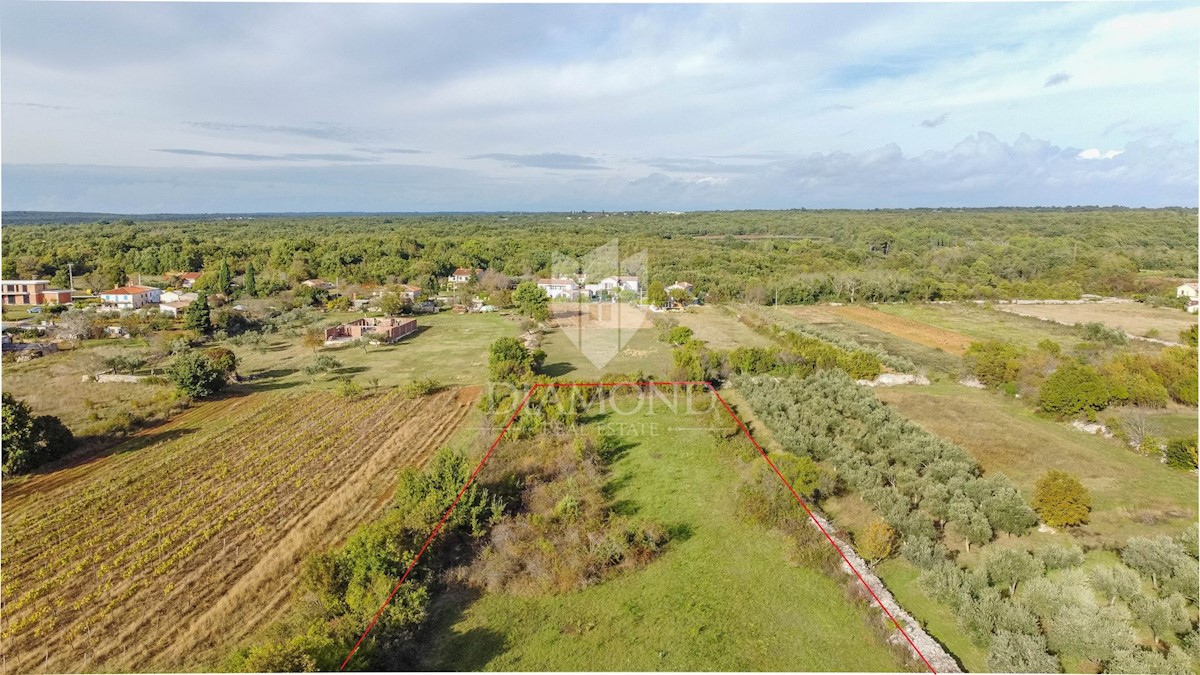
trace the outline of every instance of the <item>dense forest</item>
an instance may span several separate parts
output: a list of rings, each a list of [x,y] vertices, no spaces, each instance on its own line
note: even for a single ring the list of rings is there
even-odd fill
[[[647,250],[650,281],[690,281],[709,302],[733,301],[794,303],[1029,297],[1077,297],[1083,293],[1170,297],[1171,278],[1193,278],[1197,267],[1196,209],[1108,209],[895,210],[891,211],[760,211],[664,214],[659,213],[461,214],[373,216],[277,216],[232,220],[216,216],[189,221],[100,220],[92,223],[10,224],[3,231],[4,278],[45,278],[66,287],[71,264],[78,288],[102,289],[144,275],[215,268],[225,261],[240,275],[252,262],[260,278],[290,284],[313,276],[356,283],[411,283],[427,287],[457,267],[488,268],[510,276],[549,273],[557,253],[578,256],[617,238],[624,256]]]

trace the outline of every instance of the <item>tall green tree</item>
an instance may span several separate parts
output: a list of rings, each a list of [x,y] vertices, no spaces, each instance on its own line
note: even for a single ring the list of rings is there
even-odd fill
[[[524,281],[519,284],[512,295],[512,300],[519,313],[539,321],[544,321],[550,318],[548,306],[549,298],[545,291],[533,281]]]
[[[256,271],[253,262],[249,262],[244,279],[244,288],[247,295],[252,297],[257,296],[257,290]]]
[[[647,302],[654,307],[666,307],[668,300],[667,293],[664,284],[658,281],[653,281],[648,285],[647,292]]]
[[[222,259],[217,276],[217,288],[220,293],[224,295],[230,294],[232,290],[232,275],[227,260]]]
[[[187,307],[184,314],[184,323],[187,328],[202,333],[207,333],[211,327],[211,311],[208,303],[207,294],[202,291],[198,294],[198,298]]]

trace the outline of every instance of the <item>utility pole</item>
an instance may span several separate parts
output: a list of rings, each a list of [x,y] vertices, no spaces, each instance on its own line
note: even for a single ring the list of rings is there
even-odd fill
[[[73,281],[73,263],[69,261],[68,265],[69,275],[69,290],[74,290]]]

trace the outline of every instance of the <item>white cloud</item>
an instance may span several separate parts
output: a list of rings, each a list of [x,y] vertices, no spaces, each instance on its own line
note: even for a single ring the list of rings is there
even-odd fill
[[[1092,148],[1081,151],[1077,156],[1080,158],[1089,160],[1102,159],[1112,159],[1120,155],[1125,151],[1121,150],[1109,150],[1105,152],[1102,152],[1098,149]]]

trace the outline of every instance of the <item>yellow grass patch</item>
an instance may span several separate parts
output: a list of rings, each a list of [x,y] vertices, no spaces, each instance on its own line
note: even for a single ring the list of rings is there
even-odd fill
[[[828,309],[839,316],[891,334],[921,345],[941,350],[954,355],[963,355],[973,340],[966,335],[907,318],[890,315],[873,309],[859,306],[841,306]]]

